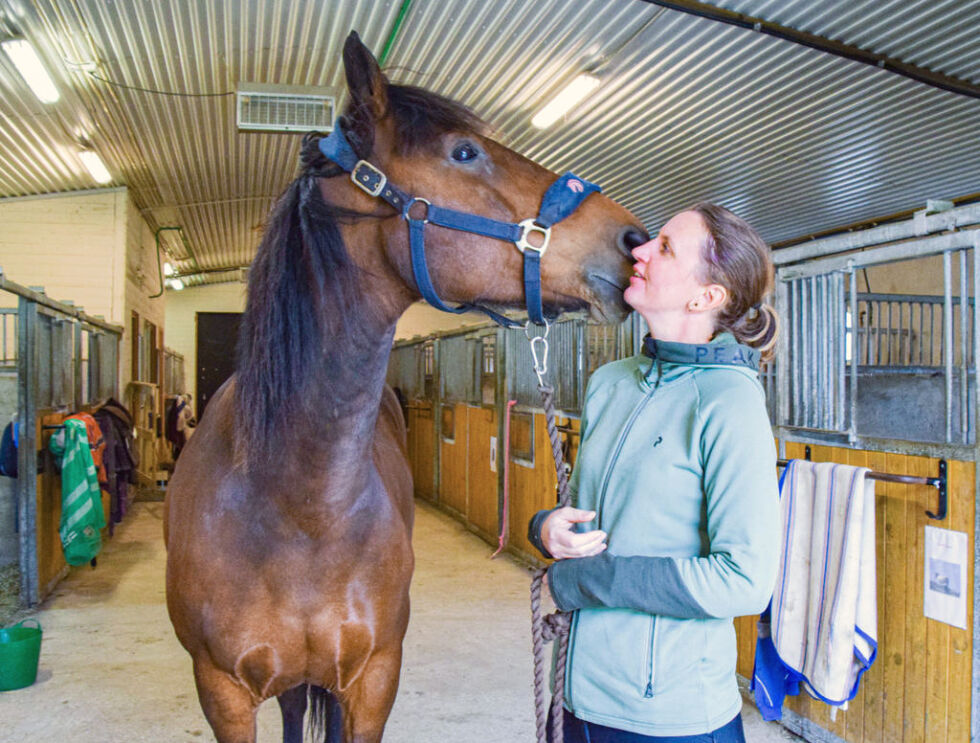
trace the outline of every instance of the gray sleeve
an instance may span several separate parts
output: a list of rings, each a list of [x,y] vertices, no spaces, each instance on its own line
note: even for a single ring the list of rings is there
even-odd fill
[[[601,607],[629,608],[647,613],[684,618],[701,618],[710,616],[694,598],[685,585],[675,560],[665,557],[629,556],[615,556],[606,552],[592,557],[560,560],[549,567],[547,576],[549,588],[556,605],[562,611]]]
[[[538,511],[529,522],[527,537],[531,544],[546,558],[552,559],[553,556],[544,546],[541,540],[542,528],[544,522],[547,518],[555,509],[547,509]]]

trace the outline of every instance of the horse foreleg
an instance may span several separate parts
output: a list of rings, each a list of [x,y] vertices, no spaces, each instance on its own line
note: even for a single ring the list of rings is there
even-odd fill
[[[256,726],[255,717],[257,706],[250,691],[241,683],[228,674],[216,668],[209,660],[194,659],[194,672],[200,704],[218,743],[256,743]]]
[[[307,687],[304,683],[281,694],[277,697],[282,717],[283,729],[283,743],[303,743],[303,727],[304,717],[307,707]]]
[[[381,739],[384,727],[394,702],[398,686],[401,661],[401,646],[394,651],[377,653],[369,659],[359,677],[349,685],[341,695],[341,702],[344,712],[345,742],[350,743],[378,743]]]

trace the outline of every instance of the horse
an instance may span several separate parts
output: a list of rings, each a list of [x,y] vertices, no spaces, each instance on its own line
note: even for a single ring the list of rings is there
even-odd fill
[[[501,310],[522,307],[521,254],[503,240],[429,225],[423,278],[412,264],[406,220],[411,210],[436,212],[437,204],[470,210],[488,223],[534,214],[555,174],[490,139],[486,126],[465,106],[418,87],[390,83],[354,31],[342,49],[349,101],[335,128],[358,158],[358,172],[381,174],[390,186],[355,182],[324,155],[324,137],[310,134],[304,139],[299,173],[272,210],[250,271],[235,372],[213,398],[176,465],[165,500],[166,588],[168,612],[178,639],[191,657],[200,705],[219,743],[255,743],[258,704],[275,696],[282,710],[284,743],[301,743],[307,707],[311,732],[318,739],[364,743],[379,741],[396,695],[409,610],[409,587],[413,569],[413,492],[402,412],[385,379],[397,318],[430,286],[447,299]],[[594,192],[555,231],[540,263],[541,302],[545,313],[584,309],[613,322],[626,316],[621,293],[631,273],[630,248],[646,239],[639,222],[625,208]],[[375,198],[381,191],[417,194],[403,212]],[[427,223],[416,213],[413,228]]]

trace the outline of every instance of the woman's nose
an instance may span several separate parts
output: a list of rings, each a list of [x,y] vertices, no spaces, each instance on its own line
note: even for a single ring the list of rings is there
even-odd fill
[[[618,246],[623,253],[628,256],[633,256],[633,250],[643,244],[647,242],[649,238],[646,233],[638,229],[631,227],[626,227],[619,233],[617,241]]]

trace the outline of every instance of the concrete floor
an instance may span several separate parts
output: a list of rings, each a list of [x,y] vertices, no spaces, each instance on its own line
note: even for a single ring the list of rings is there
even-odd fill
[[[0,694],[0,742],[13,743],[71,741],[75,743],[133,743],[138,741],[203,743],[214,740],[197,703],[189,657],[177,643],[167,617],[164,596],[165,555],[161,528],[162,503],[139,503],[105,548],[97,569],[76,568],[36,614],[45,629],[37,683],[26,689]],[[413,613],[406,640],[400,691],[386,730],[385,743],[417,743],[421,741],[534,741],[527,571],[505,557],[487,560],[491,548],[445,515],[419,503],[416,526],[417,567],[412,589]],[[764,723],[750,703],[743,711],[749,743],[800,740],[774,723]],[[282,740],[278,706],[269,700],[258,713],[259,740],[265,743]]]

